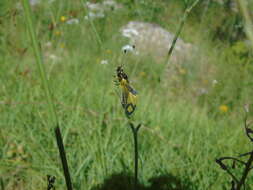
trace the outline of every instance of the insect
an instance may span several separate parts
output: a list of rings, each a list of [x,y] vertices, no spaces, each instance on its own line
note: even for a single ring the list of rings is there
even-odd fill
[[[47,177],[48,185],[47,190],[55,189],[54,184],[54,183],[56,179],[56,177],[55,176],[47,175]]]
[[[130,85],[127,74],[124,71],[122,67],[123,66],[118,66],[116,70],[117,78],[117,85],[119,85],[120,86],[122,90],[121,103],[127,117],[130,117],[133,112],[134,112],[136,108],[137,92],[137,91],[133,89]]]

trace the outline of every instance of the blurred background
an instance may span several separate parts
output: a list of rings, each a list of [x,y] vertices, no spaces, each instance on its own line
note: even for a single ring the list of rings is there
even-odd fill
[[[251,145],[244,132],[243,121],[245,114],[243,106],[249,104],[249,119],[252,115],[253,71],[252,43],[245,32],[245,18],[236,0],[199,0],[189,13],[169,60],[167,55],[187,8],[193,6],[194,0],[71,0],[30,0],[34,25],[43,56],[43,60],[63,134],[74,189],[124,189],[133,175],[133,146],[131,132],[127,124],[121,104],[121,89],[114,83],[117,66],[123,65],[124,70],[128,75],[131,85],[138,93],[137,107],[134,116],[134,121],[143,125],[139,133],[140,169],[139,173],[140,189],[175,190],[212,189],[210,190],[229,189],[231,179],[215,162],[216,158],[223,156],[232,156],[251,151]],[[16,0],[0,0],[0,7],[0,186],[0,190],[47,189],[47,174],[56,176],[56,189],[65,189],[65,182],[53,130],[54,126],[50,125],[45,95],[24,16],[22,1]],[[248,10],[249,18],[253,19],[253,1],[246,1]],[[252,174],[248,178],[246,189],[253,188]],[[238,165],[233,171],[236,175],[241,176],[242,168]]]

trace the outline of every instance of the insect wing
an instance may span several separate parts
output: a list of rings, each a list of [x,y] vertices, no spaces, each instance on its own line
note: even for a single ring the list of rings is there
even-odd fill
[[[125,89],[125,90],[122,95],[122,106],[124,107],[126,115],[129,116],[134,112],[136,107],[137,93],[130,85],[126,84]]]
[[[122,97],[121,102],[123,108],[124,108],[126,116],[128,117],[135,111],[136,105],[137,95],[137,91],[134,90],[129,84],[128,77],[126,73],[125,74],[121,66],[119,66],[116,71],[117,73],[118,80],[120,87],[121,85],[122,91]]]
[[[125,109],[126,105],[127,105],[128,93],[127,91],[123,90],[122,93],[122,98],[121,102],[124,109]]]
[[[136,96],[137,95],[137,91],[132,88],[128,83],[126,86],[126,87],[130,93],[131,93]]]

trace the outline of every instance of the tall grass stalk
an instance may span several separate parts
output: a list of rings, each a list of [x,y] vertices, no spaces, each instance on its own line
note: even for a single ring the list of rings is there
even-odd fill
[[[250,14],[248,9],[247,6],[246,0],[237,0],[238,4],[240,8],[245,21],[245,26],[244,24],[245,32],[248,38],[251,42],[251,51],[253,48],[253,22],[251,20]],[[251,1],[247,2],[250,3],[250,2]]]
[[[232,184],[231,190],[241,190],[241,189],[243,186],[245,190],[245,185],[247,177],[248,177],[251,170],[252,170],[253,156],[253,151],[251,151],[240,155],[236,157],[222,157],[218,159],[216,159],[217,164],[219,164],[221,168],[227,172],[232,178],[232,179],[231,186]],[[226,164],[225,164],[222,162],[226,160],[231,160],[233,161],[233,165],[232,167],[234,170],[236,162],[237,163],[239,163],[242,165],[244,165],[244,168],[241,177],[239,178],[236,177]],[[244,125],[245,132],[248,138],[251,142],[253,142],[253,138],[251,136],[253,133],[253,131],[250,126],[252,125],[252,122],[249,122],[248,119],[248,107],[246,104],[245,108],[245,112]],[[249,156],[248,160],[246,162],[239,159],[239,158]]]
[[[137,190],[138,180],[138,132],[141,126],[141,124],[139,124],[135,127],[131,122],[129,124],[131,128],[133,134],[134,142],[134,171],[135,169],[134,176],[134,190]]]
[[[250,155],[246,163],[234,157],[226,157],[220,158],[217,162],[221,167],[223,169],[232,177],[232,190],[238,190],[242,189],[243,186],[245,190],[245,185],[246,179],[249,175],[249,173],[252,169],[253,157],[253,151],[238,156],[241,157]],[[251,51],[253,47],[253,24],[251,20],[250,14],[248,10],[246,0],[237,0],[237,2],[240,8],[242,15],[243,16],[245,21],[244,26],[245,32],[247,36],[251,43]],[[222,161],[228,159],[235,161],[233,163],[238,162],[244,165],[242,176],[238,179],[234,176],[232,172],[230,172],[228,168]],[[251,128],[249,126],[253,123],[247,121],[248,115],[248,109],[246,105],[245,111],[245,115],[244,124],[245,132],[250,141],[253,142],[253,138],[251,136],[253,132]]]
[[[97,43],[98,43],[100,48],[103,46],[102,40],[98,33],[97,29],[96,28],[92,19],[93,18],[89,18],[89,9],[85,6],[84,5],[85,8],[85,12],[87,13],[87,17],[88,21],[89,22],[94,33],[96,37]],[[83,1],[85,0],[82,1],[83,3],[84,4],[88,1]]]
[[[167,55],[165,59],[164,68],[163,68],[160,76],[158,80],[160,81],[162,79],[165,72],[163,72],[167,69],[166,68],[169,63],[171,56],[176,44],[178,37],[179,39],[179,35],[180,35],[185,23],[187,18],[189,14],[192,10],[199,2],[199,0],[195,0],[193,4],[185,9],[183,16],[181,19],[179,26],[176,32],[176,34],[173,39],[172,42],[172,43],[169,50]]]
[[[43,63],[41,48],[40,48],[38,39],[37,39],[34,28],[32,17],[31,8],[28,0],[23,0],[23,5],[25,14],[25,18],[32,43],[32,45],[36,59],[36,61],[40,74],[45,92],[46,97],[49,109],[50,115],[49,114],[51,124],[55,127],[55,134],[59,151],[61,159],[64,172],[65,179],[67,187],[68,190],[72,190],[72,185],[69,171],[65,152],[59,125],[58,118],[56,113],[55,104],[54,106],[52,95],[48,81],[46,77],[46,72]]]
[[[56,127],[55,129],[55,133],[58,147],[60,155],[60,156],[62,163],[64,174],[67,187],[68,190],[72,190],[72,184],[70,174],[68,167],[68,165],[65,151],[63,142],[61,132],[59,127]]]
[[[190,7],[186,8],[186,10],[184,12],[183,16],[181,20],[175,36],[174,37],[170,48],[167,55],[166,62],[167,63],[168,63],[172,54],[174,48],[176,44],[178,38],[182,30],[188,16],[191,11],[199,2],[199,0],[196,0]]]
[[[40,44],[36,36],[33,23],[31,11],[31,8],[28,0],[23,0],[23,4],[25,16],[26,23],[32,43],[32,45],[36,60],[36,64],[37,64],[42,82],[44,89],[48,106],[49,111],[50,115],[49,116],[52,123],[52,126],[57,126],[58,124],[58,120],[54,103],[53,102],[52,94],[50,89],[49,84],[47,79],[42,57],[41,48],[39,45]]]

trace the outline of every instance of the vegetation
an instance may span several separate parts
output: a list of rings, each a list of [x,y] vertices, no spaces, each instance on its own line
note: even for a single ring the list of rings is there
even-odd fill
[[[215,163],[215,159],[222,156],[233,156],[250,151],[252,146],[245,137],[243,126],[244,115],[243,104],[250,104],[248,118],[252,117],[252,107],[253,61],[251,44],[243,30],[244,20],[240,11],[234,12],[229,8],[228,3],[221,4],[214,2],[200,1],[188,16],[180,36],[185,41],[191,43],[198,49],[187,62],[176,65],[168,64],[169,69],[173,68],[173,75],[168,75],[163,64],[145,55],[135,55],[130,53],[124,56],[120,48],[129,42],[118,32],[122,26],[133,20],[157,23],[171,32],[176,32],[186,6],[195,1],[167,1],[159,0],[133,1],[129,0],[117,1],[123,4],[123,9],[107,12],[103,18],[84,19],[88,12],[84,5],[87,1],[47,0],[32,6],[32,17],[43,58],[44,65],[63,138],[74,189],[86,190],[127,189],[129,181],[133,181],[134,149],[131,131],[120,102],[118,87],[113,82],[116,69],[124,60],[124,68],[138,94],[138,101],[133,120],[143,123],[138,135],[139,158],[139,189],[177,190],[230,189],[232,179]],[[50,113],[43,85],[34,55],[24,11],[20,1],[0,1],[0,143],[0,190],[25,189],[47,189],[47,175],[56,176],[54,186],[58,189],[65,189],[66,187]],[[248,174],[247,189],[253,188],[252,172]],[[67,21],[74,18],[79,19],[78,23],[68,25]],[[235,170],[235,175],[241,176],[241,169],[239,165]],[[101,60],[107,60],[108,64],[101,64]],[[253,6],[249,3],[249,9]]]

